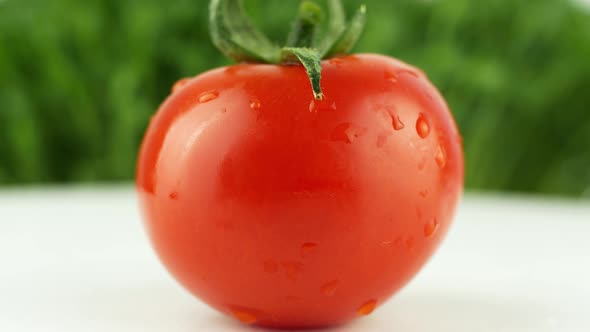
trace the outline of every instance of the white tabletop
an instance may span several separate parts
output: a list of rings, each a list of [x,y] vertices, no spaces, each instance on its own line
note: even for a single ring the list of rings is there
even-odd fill
[[[139,220],[134,193],[130,187],[118,188],[19,190],[0,190],[0,331],[84,332],[88,331],[135,332],[260,331],[254,328],[243,327],[213,311],[189,295],[168,276],[150,248]],[[432,261],[408,287],[370,316],[354,323],[329,330],[341,332],[373,331],[424,332],[521,332],[585,332],[590,330],[590,201],[580,202],[467,195],[449,237]]]

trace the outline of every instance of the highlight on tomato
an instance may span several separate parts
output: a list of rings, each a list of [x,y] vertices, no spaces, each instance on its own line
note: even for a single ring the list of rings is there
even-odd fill
[[[303,1],[285,47],[278,47],[253,26],[238,0],[211,0],[210,5],[210,33],[217,48],[239,64],[213,70],[178,82],[152,119],[142,144],[137,167],[137,189],[148,235],[164,266],[187,290],[212,307],[244,323],[281,328],[330,326],[370,314],[411,280],[436,250],[449,228],[462,191],[464,170],[460,135],[446,102],[422,71],[394,58],[373,54],[348,54],[361,35],[367,12],[363,5],[347,22],[340,0],[328,0],[329,22],[323,34],[319,28],[323,15],[321,7],[312,1]]]

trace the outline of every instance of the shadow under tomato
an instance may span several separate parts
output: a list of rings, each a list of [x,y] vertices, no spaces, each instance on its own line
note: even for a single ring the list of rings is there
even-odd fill
[[[542,331],[554,328],[555,322],[547,308],[531,299],[513,298],[505,299],[468,292],[412,291],[404,292],[376,310],[371,316],[364,317],[347,324],[329,328],[297,330],[273,329],[244,325],[215,311],[178,289],[153,285],[153,287],[145,287],[105,290],[95,293],[88,293],[78,298],[77,309],[72,314],[87,316],[97,323],[96,327],[100,326],[112,330],[141,331],[145,332],[158,331],[191,332],[201,331],[214,332],[270,332],[293,331],[332,332],[412,332],[449,331],[458,332],[527,331],[531,330]]]
[[[492,332],[503,331],[507,332],[526,331],[538,331],[553,330],[558,322],[547,308],[531,299],[513,298],[501,298],[486,296],[477,293],[461,292],[438,292],[410,292],[402,294],[376,310],[371,316],[362,318],[345,325],[322,329],[293,330],[266,329],[258,327],[248,327],[236,323],[228,331],[260,332],[301,331],[326,332],[428,332],[435,331],[444,332],[448,331],[459,332]]]

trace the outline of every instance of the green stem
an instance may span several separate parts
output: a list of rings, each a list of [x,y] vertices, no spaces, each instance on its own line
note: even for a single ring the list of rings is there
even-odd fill
[[[294,61],[298,61],[303,65],[310,80],[315,100],[324,100],[324,95],[321,88],[321,59],[317,50],[308,48],[290,48],[283,48],[282,57],[282,63],[293,63]]]
[[[314,41],[318,25],[320,24],[323,15],[321,7],[312,1],[303,1],[299,8],[298,17],[297,17],[287,41],[287,47],[311,47]]]
[[[364,29],[366,22],[366,6],[362,5],[353,17],[350,22],[347,28],[342,32],[340,36],[331,47],[324,56],[331,57],[336,55],[345,54],[350,52],[359,39]]]
[[[349,52],[358,40],[364,28],[366,17],[366,11],[364,5],[360,8],[350,22],[346,24],[341,0],[328,0],[330,19],[327,33],[320,39],[316,38],[317,31],[323,15],[321,8],[311,0],[304,0],[300,6],[298,15],[288,39],[286,47],[279,47],[272,43],[263,33],[258,30],[245,13],[241,0],[210,0],[210,13],[209,20],[210,32],[213,42],[222,53],[238,62],[269,63],[286,65],[299,63],[303,65],[308,75],[315,99],[321,100],[324,96],[321,87],[321,59]]]

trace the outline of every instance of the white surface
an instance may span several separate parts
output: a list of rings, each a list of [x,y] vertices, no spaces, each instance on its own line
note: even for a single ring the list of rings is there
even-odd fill
[[[88,331],[129,332],[185,332],[260,331],[254,328],[243,327],[209,309],[180,288],[166,273],[153,254],[140,224],[134,194],[130,188],[93,190],[0,191],[0,331],[9,332],[84,332]],[[433,260],[407,288],[370,316],[352,324],[329,330],[338,332],[375,331],[420,332],[522,332],[588,332],[590,328],[590,202],[577,202],[469,196],[465,199],[451,234]]]

